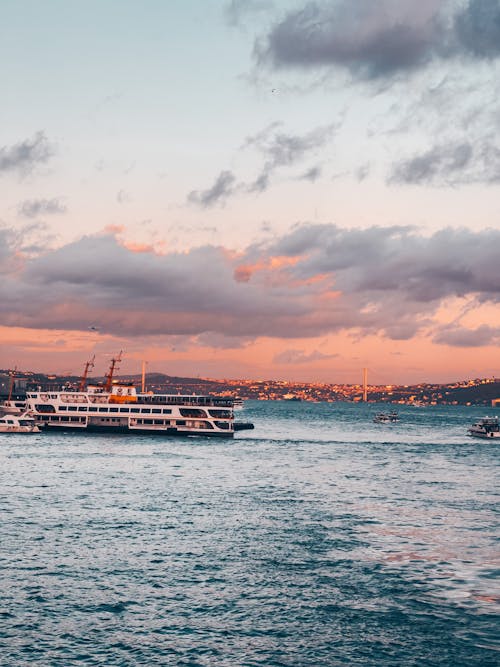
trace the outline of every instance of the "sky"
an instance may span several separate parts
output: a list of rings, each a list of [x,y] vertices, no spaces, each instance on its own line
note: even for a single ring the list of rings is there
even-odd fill
[[[500,376],[500,0],[186,0],[182,2],[111,0],[3,0],[0,11],[0,368],[79,374],[88,358],[96,356],[95,373],[105,373],[110,357],[123,350],[122,372],[139,372],[144,359],[150,370],[176,375],[342,383],[360,382],[364,366],[372,384],[405,384]]]

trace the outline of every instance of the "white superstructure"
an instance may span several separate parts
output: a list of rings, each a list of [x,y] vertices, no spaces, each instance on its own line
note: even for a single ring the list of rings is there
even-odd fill
[[[500,438],[500,426],[498,417],[484,417],[475,422],[467,431],[470,436],[482,438]]]
[[[36,433],[40,431],[35,421],[31,415],[27,414],[23,414],[19,416],[14,414],[8,414],[0,418],[0,433]]]

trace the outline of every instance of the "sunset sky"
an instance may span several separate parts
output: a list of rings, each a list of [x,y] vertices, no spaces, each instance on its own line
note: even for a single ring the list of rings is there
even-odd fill
[[[268,378],[330,382],[358,382],[366,365],[371,383],[406,383],[500,376],[500,0],[182,0],[119,0],[3,0],[0,12],[0,60],[2,91],[0,115],[0,367],[79,374],[86,360],[96,354],[95,373],[104,373],[111,355],[123,349],[122,371],[139,372],[143,358],[153,372],[218,378]]]

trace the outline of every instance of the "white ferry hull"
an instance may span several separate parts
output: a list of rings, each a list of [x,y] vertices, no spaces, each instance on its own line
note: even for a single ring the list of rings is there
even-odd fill
[[[10,427],[4,427],[0,426],[0,435],[7,434],[13,434],[11,433],[19,434],[23,434],[40,433],[40,429],[37,426],[33,427],[20,427],[16,426]]]
[[[126,425],[109,425],[91,424],[85,425],[62,423],[45,423],[41,425],[44,431],[83,432],[106,434],[137,435],[160,436],[189,436],[202,437],[233,438],[234,431],[213,431],[198,429],[185,430],[174,427],[155,428],[135,427],[130,428]]]

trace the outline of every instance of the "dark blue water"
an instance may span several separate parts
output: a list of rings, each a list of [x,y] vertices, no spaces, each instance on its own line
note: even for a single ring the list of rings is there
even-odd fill
[[[400,666],[499,665],[498,616],[499,533],[496,514],[499,444],[465,437],[466,428],[485,408],[400,408],[401,423],[377,426],[370,421],[378,406],[249,402],[239,418],[256,422],[256,431],[241,432],[233,441],[52,434],[0,436],[0,665],[65,667],[69,665],[311,666],[348,665]]]

